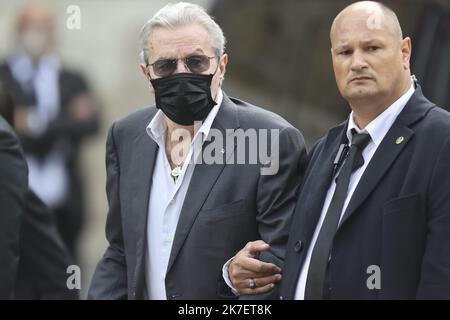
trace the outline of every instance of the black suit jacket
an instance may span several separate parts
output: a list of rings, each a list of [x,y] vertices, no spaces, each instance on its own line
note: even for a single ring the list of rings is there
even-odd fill
[[[79,291],[76,289],[69,289],[67,286],[67,280],[70,275],[66,272],[69,265],[74,264],[73,258],[70,255],[57,229],[54,215],[31,190],[26,194],[26,198],[25,210],[20,235],[20,259],[18,267],[14,298],[23,300],[24,299],[42,300],[43,299],[59,299],[70,300],[79,298]]]
[[[280,157],[279,170],[276,175],[260,175],[261,165],[196,164],[179,219],[173,243],[165,281],[168,299],[221,299],[230,293],[222,278],[222,265],[249,241],[262,239],[272,246],[271,252],[262,254],[260,259],[281,265],[283,261],[289,226],[294,209],[296,192],[300,183],[306,157],[305,145],[301,134],[282,118],[272,113],[224,95],[224,100],[211,127],[220,130],[225,138],[225,129],[280,129],[279,153]],[[98,265],[89,290],[89,299],[116,299],[121,298],[144,299],[145,280],[144,276],[148,206],[153,169],[158,148],[156,143],[148,136],[145,129],[157,110],[153,107],[138,111],[113,125],[108,136],[106,160],[107,166],[107,189],[109,208],[106,229],[109,247]],[[229,150],[224,147],[223,162],[235,153],[234,147]],[[209,145],[206,141],[202,149]]]
[[[437,298],[450,299],[450,114],[426,100],[419,86],[386,135],[367,167],[348,205],[334,240],[329,267],[329,292],[332,299],[420,299]],[[348,126],[346,122],[333,129],[315,145],[312,151],[299,197],[288,244],[281,288],[281,298],[294,299],[299,274],[320,215],[326,193],[330,185],[334,158]],[[380,267],[381,289],[369,289],[366,282],[373,273],[366,270],[372,265]],[[403,137],[403,143],[396,144],[398,137]]]
[[[13,298],[14,290],[14,285],[16,277],[19,260],[19,233],[25,205],[25,195],[28,188],[28,171],[22,150],[18,140],[13,131],[2,117],[0,117],[0,299],[9,299]]]

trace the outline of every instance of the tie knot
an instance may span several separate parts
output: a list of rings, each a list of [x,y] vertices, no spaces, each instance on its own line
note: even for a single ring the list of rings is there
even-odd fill
[[[356,133],[356,132],[353,128],[352,133],[352,142],[351,144],[356,146],[357,147],[361,150],[363,150],[367,145],[370,142],[371,138],[369,134],[365,133]]]

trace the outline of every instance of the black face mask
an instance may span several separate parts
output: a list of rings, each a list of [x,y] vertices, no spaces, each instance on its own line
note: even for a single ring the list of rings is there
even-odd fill
[[[161,109],[167,117],[176,123],[182,125],[193,125],[195,121],[203,121],[216,103],[212,98],[211,93],[211,82],[214,74],[206,75],[187,73],[179,73],[167,77],[150,80],[155,92],[156,107]]]

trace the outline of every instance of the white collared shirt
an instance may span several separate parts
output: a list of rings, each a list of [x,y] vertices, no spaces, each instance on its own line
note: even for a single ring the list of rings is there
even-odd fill
[[[202,144],[208,136],[212,124],[218,112],[223,99],[223,92],[219,89],[216,101],[217,103],[212,109],[203,123],[196,133],[191,143],[190,149],[182,166],[181,172],[175,183],[170,174],[172,170],[165,152],[165,140],[167,127],[165,116],[159,109],[146,129],[149,136],[157,143],[159,147],[154,168],[148,208],[146,265],[145,271],[148,298],[152,300],[166,300],[165,278],[172,246],[179,217],[195,166],[195,161],[200,154]]]
[[[360,129],[354,120],[354,115],[352,111],[349,117],[348,126],[346,134],[349,141],[352,141],[351,129],[355,129],[359,133],[368,133],[371,139],[369,143],[363,151],[364,165],[352,173],[349,184],[347,196],[341,214],[341,219],[360,180],[375,152],[396,119],[414,93],[414,84],[412,84],[408,91],[403,95],[383,112],[368,124],[364,129]],[[295,300],[302,300],[304,299],[307,276],[311,259],[312,252],[317,240],[319,232],[331,202],[332,197],[335,191],[336,186],[335,179],[332,179],[331,187],[329,187],[321,213],[319,221],[317,225],[304,262],[302,266],[296,289]]]

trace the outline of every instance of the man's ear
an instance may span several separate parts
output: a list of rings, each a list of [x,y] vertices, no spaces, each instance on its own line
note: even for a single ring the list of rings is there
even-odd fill
[[[228,55],[225,53],[224,53],[221,58],[220,61],[219,69],[220,71],[221,77],[222,79],[225,75],[226,71],[226,66],[228,62]]]
[[[148,79],[150,76],[147,68],[145,64],[141,63],[140,66],[141,71],[146,78]]]
[[[405,70],[409,70],[410,68],[410,61],[412,49],[412,42],[410,37],[406,37],[406,38],[402,40],[402,46],[401,48],[403,60],[403,66]]]
[[[146,79],[148,83],[150,91],[153,92],[154,92],[154,89],[150,81],[150,75],[148,69],[144,63],[140,64],[140,68],[142,73]]]

